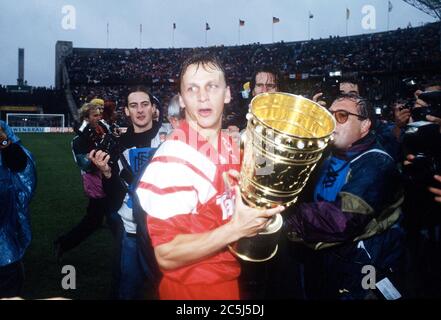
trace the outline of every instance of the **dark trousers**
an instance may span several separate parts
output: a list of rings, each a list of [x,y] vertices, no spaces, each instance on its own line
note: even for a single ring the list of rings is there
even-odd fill
[[[159,275],[155,274],[155,270],[152,270],[152,267],[147,260],[152,257],[143,255],[143,250],[151,250],[142,245],[139,235],[130,235],[125,232],[122,221],[120,220],[116,241],[117,243],[113,262],[111,294],[110,299],[129,300],[136,300],[141,299],[156,300],[158,295],[157,290],[157,284],[153,279],[159,279]]]
[[[22,261],[20,261],[4,266],[0,267],[0,298],[6,298],[20,296],[24,281],[24,267]]]
[[[88,237],[101,227],[103,222],[104,217],[108,214],[108,204],[106,198],[96,199],[90,198],[86,214],[78,224],[71,230],[67,233],[58,238],[57,242],[59,243],[62,251],[64,252],[68,251],[77,246]],[[113,229],[112,222],[110,225],[111,229]]]
[[[309,250],[308,256],[305,256],[304,279],[306,296],[310,299],[353,300],[374,299],[383,299],[382,294],[374,290],[364,289],[362,285],[364,276],[363,267],[369,265],[375,267],[376,282],[387,277],[399,292],[403,298],[407,298],[407,290],[405,280],[405,263],[404,230],[397,224],[380,234],[375,235],[362,241],[363,247],[359,246],[359,242],[346,244],[317,251]]]
[[[240,260],[241,266],[241,274],[239,278],[240,295],[241,299],[251,300],[272,299],[304,299],[302,289],[300,268],[301,266],[296,257],[296,248],[289,241],[283,233],[278,241],[278,250],[276,255],[271,259],[265,262],[248,262]]]

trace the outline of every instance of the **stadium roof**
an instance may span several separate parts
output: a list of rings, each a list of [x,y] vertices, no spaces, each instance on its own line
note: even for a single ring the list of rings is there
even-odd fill
[[[404,0],[405,2],[418,9],[430,15],[436,19],[437,19],[441,20],[441,0]]]

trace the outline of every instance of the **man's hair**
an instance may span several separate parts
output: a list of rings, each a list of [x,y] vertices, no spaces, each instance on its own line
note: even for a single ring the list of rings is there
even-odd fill
[[[345,94],[339,95],[335,101],[348,100],[350,100],[356,103],[358,114],[362,117],[370,120],[371,122],[371,126],[370,130],[375,129],[376,124],[376,120],[375,113],[371,105],[368,100],[360,96],[360,95],[349,93],[350,94]]]
[[[359,94],[361,96],[365,95],[364,94],[362,82],[362,80],[352,76],[345,76],[340,79],[340,84],[347,83],[357,85]]]
[[[210,68],[211,69],[217,69],[223,73],[225,81],[225,83],[227,78],[225,70],[220,60],[214,55],[206,53],[199,54],[193,55],[186,59],[183,63],[179,74],[178,87],[180,93],[183,77],[184,75],[190,65],[196,65],[198,69],[201,65],[204,69]]]
[[[256,84],[256,76],[260,73],[268,73],[273,75],[274,77],[275,84],[277,85],[278,89],[278,91],[283,91],[283,83],[282,78],[280,74],[274,67],[270,66],[264,66],[262,67],[258,67],[254,72],[250,81],[250,92],[253,92],[254,89]]]
[[[173,117],[179,120],[185,117],[184,113],[179,103],[179,97],[176,93],[171,99],[168,105],[167,112],[167,117]]]
[[[151,104],[154,104],[155,100],[154,102],[153,96],[150,92],[150,90],[145,86],[141,85],[137,85],[129,88],[127,94],[127,101],[126,105],[128,108],[128,97],[131,93],[138,92],[142,92],[148,95],[150,100]]]
[[[81,121],[82,121],[89,117],[89,116],[92,111],[99,110],[102,108],[101,106],[93,103],[84,103],[80,109],[80,117]]]

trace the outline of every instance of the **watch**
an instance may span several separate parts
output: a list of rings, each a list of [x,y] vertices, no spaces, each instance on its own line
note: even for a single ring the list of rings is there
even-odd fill
[[[0,144],[0,146],[5,147],[9,144],[9,140],[7,139],[5,140],[3,140]]]

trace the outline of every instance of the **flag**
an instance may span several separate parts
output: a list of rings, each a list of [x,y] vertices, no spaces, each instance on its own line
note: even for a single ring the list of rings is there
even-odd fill
[[[176,23],[173,23],[173,29],[176,29]]]
[[[346,9],[346,19],[349,20],[350,16],[350,11],[347,7]]]
[[[205,31],[206,29],[207,31],[211,29],[208,23],[206,23]]]
[[[274,25],[274,23],[279,23],[280,21],[280,19],[276,17],[273,17],[273,21],[272,19]]]
[[[240,20],[239,18],[239,26],[244,26],[245,25],[245,21],[244,20]]]
[[[314,15],[310,12],[309,13],[309,19],[313,19]]]
[[[388,12],[391,12],[393,8],[393,6],[391,2],[389,0],[388,3]]]

